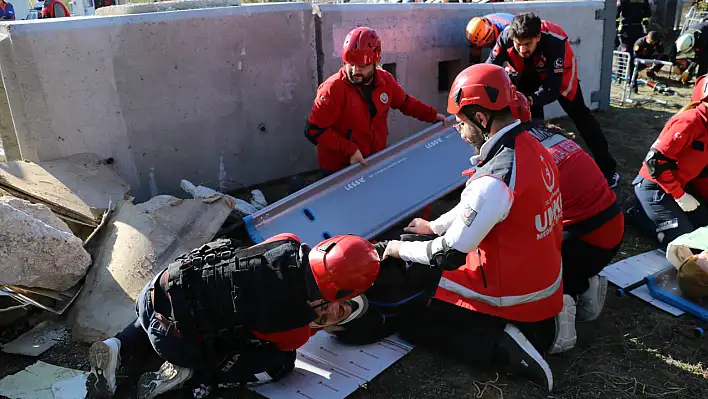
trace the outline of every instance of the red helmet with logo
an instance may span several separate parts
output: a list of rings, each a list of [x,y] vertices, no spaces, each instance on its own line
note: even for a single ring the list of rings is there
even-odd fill
[[[339,302],[351,299],[363,293],[371,287],[378,275],[380,263],[379,255],[373,245],[368,241],[360,237],[352,235],[340,235],[325,240],[316,245],[309,253],[309,262],[315,280],[323,299],[329,302]]]
[[[358,27],[351,31],[346,37],[343,45],[342,54],[343,61],[349,64],[357,66],[364,66],[379,62],[381,58],[382,44],[378,35],[373,29],[366,27]]]
[[[517,91],[515,100],[510,106],[511,112],[513,117],[520,120],[522,122],[528,122],[531,120],[532,116],[528,102],[526,96],[522,93]]]
[[[708,79],[706,79],[707,75],[703,75],[697,79],[692,93],[691,100],[692,102],[701,101],[708,99]]]
[[[478,105],[489,110],[501,110],[511,105],[516,100],[516,90],[504,68],[493,64],[474,64],[465,69],[457,75],[449,93],[447,111],[451,114],[458,114],[462,108],[468,105]]]

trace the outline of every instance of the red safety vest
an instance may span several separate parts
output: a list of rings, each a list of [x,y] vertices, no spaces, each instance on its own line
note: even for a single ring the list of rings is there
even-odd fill
[[[443,272],[435,297],[440,300],[468,309],[509,320],[525,322],[535,322],[553,317],[561,311],[563,302],[561,255],[562,233],[562,204],[560,190],[560,174],[551,156],[533,136],[525,131],[515,134],[511,130],[497,144],[502,146],[501,150],[492,149],[489,154],[498,154],[478,167],[471,180],[487,175],[503,180],[513,193],[513,204],[506,219],[494,226],[475,250],[468,254],[466,264],[457,270]]]
[[[538,43],[539,49],[550,48],[554,46],[564,46],[565,50],[562,65],[558,61],[558,65],[563,68],[562,79],[560,90],[560,95],[571,101],[573,100],[578,87],[578,71],[577,62],[572,49],[570,45],[568,36],[560,26],[548,21],[542,21],[541,30],[541,38]],[[539,76],[543,81],[546,77],[546,66],[548,62],[556,63],[558,60],[550,59],[546,59],[546,54],[542,51],[536,50],[533,55],[533,63]],[[523,73],[525,63],[523,58],[516,51],[513,46],[509,46],[506,50],[514,70]]]

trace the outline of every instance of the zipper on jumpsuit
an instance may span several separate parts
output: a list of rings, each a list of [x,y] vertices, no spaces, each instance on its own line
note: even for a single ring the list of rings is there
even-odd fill
[[[370,129],[371,141],[370,150],[373,152],[375,142],[375,138],[373,126],[373,117],[372,117],[369,105],[369,101],[367,101],[366,97],[363,92],[361,88],[356,88],[361,97],[365,102],[365,103],[369,109],[369,113],[368,114],[370,122]],[[371,103],[376,109],[373,99],[373,91],[376,89],[374,85],[371,91]],[[373,85],[373,81],[371,84]],[[377,112],[378,114],[378,109]]]

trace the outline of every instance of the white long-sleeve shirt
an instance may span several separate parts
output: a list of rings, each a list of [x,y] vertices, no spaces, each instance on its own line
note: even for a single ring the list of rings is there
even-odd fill
[[[433,254],[451,249],[464,253],[468,253],[474,250],[494,226],[506,218],[511,208],[513,201],[513,194],[509,187],[500,179],[490,176],[481,176],[467,182],[459,203],[449,211],[430,223],[431,230],[440,236],[431,241],[403,241],[398,252],[402,260],[429,265],[431,261]],[[517,126],[521,122],[517,121],[496,132],[481,148],[479,155],[470,158],[474,167],[488,156],[491,149],[508,131]]]

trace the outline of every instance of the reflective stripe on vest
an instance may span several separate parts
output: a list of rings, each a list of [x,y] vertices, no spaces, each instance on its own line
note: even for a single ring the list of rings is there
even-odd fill
[[[500,307],[509,307],[539,301],[547,298],[551,296],[560,288],[562,280],[562,264],[557,279],[549,286],[542,290],[522,295],[497,297],[481,294],[444,277],[441,278],[438,287],[454,293],[464,298],[474,300],[485,303],[491,306]]]
[[[577,81],[576,77],[577,73],[576,58],[574,55],[572,58],[572,64],[570,80],[568,83],[566,90],[565,90],[560,94],[564,97],[565,97],[570,93]]]
[[[566,139],[566,137],[559,134],[554,134],[554,135],[542,141],[541,143],[545,148],[549,149],[554,146]]]

